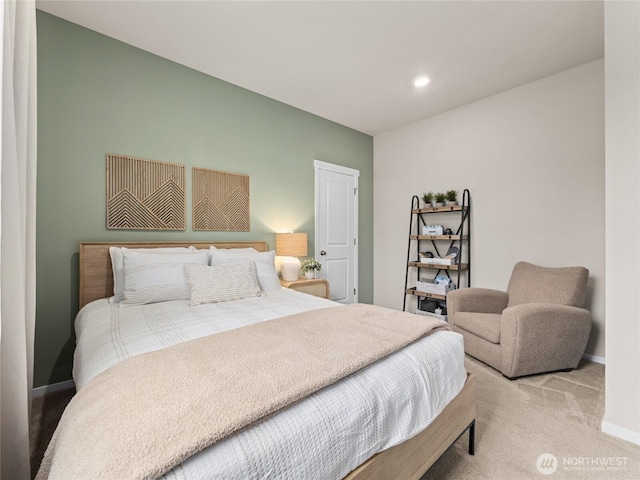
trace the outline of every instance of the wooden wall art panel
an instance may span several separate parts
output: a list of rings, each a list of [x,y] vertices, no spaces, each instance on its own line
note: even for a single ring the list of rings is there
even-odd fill
[[[186,230],[186,219],[185,166],[107,153],[107,229],[177,230]]]
[[[231,173],[194,167],[192,172],[193,192],[193,231],[250,231],[250,200],[249,175]]]

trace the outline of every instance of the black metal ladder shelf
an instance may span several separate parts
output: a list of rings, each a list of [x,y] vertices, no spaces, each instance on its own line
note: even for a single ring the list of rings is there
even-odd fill
[[[461,204],[452,206],[433,207],[427,206],[420,208],[420,199],[417,195],[412,196],[405,280],[403,311],[407,311],[407,298],[416,298],[416,311],[422,298],[437,300],[441,305],[446,306],[446,294],[425,292],[409,286],[410,272],[414,270],[416,281],[421,279],[421,271],[435,271],[434,279],[443,272],[450,279],[455,282],[458,288],[471,286],[471,239],[470,224],[471,216],[470,193],[468,189],[464,189]],[[421,246],[426,242],[431,242],[431,247],[438,258],[442,256],[439,246],[447,245],[445,252],[456,245],[459,250],[453,264],[445,265],[421,261],[418,254],[425,249]],[[424,218],[433,214],[448,214],[441,217],[457,227],[454,233],[439,235],[426,235],[421,233],[421,229],[429,224]]]

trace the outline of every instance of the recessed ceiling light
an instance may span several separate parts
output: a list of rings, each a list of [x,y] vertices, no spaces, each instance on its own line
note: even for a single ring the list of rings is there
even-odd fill
[[[418,87],[422,87],[426,86],[429,82],[430,81],[428,77],[424,76],[421,76],[414,79],[414,86]]]

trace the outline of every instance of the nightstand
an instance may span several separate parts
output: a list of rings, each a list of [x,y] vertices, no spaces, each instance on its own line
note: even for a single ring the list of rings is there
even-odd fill
[[[329,282],[325,279],[312,279],[300,278],[295,281],[285,281],[280,278],[280,282],[283,287],[316,296],[328,299],[329,297]]]

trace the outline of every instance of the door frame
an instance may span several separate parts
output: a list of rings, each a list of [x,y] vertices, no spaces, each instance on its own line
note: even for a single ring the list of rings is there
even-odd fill
[[[318,171],[323,170],[350,176],[354,178],[354,184],[355,188],[354,197],[353,215],[352,216],[354,224],[354,264],[353,276],[354,284],[354,303],[358,303],[359,292],[358,275],[358,261],[359,247],[358,230],[359,222],[358,218],[359,202],[359,178],[360,172],[359,170],[314,159],[315,193],[314,230],[315,228],[314,239],[315,247],[314,258],[319,258],[320,253],[319,244],[319,198],[320,183]]]

